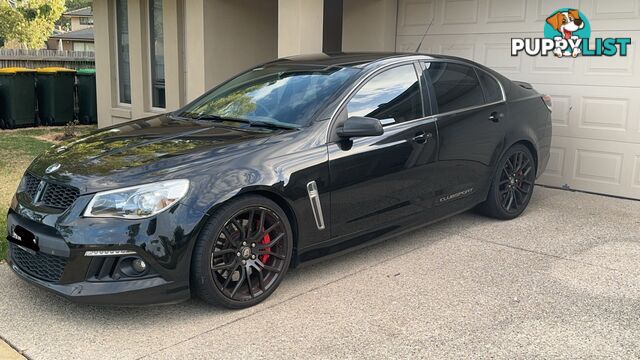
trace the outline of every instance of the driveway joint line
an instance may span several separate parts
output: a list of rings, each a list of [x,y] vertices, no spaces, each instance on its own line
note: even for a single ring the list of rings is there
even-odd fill
[[[493,244],[499,246],[504,247],[515,250],[527,252],[543,256],[555,258],[561,260],[572,262],[615,272],[622,274],[624,273],[617,269],[595,264],[590,263],[578,260],[563,256],[551,254],[535,250],[528,249],[520,247],[502,243],[484,239],[475,237],[462,233],[461,232],[460,236],[470,239],[487,243]]]

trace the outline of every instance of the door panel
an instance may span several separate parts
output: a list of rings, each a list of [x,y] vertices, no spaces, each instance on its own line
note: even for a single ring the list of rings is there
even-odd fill
[[[430,168],[435,162],[437,155],[437,131],[434,119],[424,117],[422,88],[415,63],[410,62],[382,70],[358,89],[341,114],[342,122],[349,116],[366,116],[378,119],[384,124],[384,134],[380,136],[337,141],[329,145],[329,164],[331,180],[332,225],[331,234],[335,238],[365,233],[389,224],[396,225],[406,220],[429,215],[425,210],[431,206],[433,194],[429,177],[433,174]]]
[[[465,209],[484,199],[486,195],[496,160],[503,146],[505,130],[504,120],[507,108],[504,102],[495,102],[496,95],[502,101],[502,94],[494,91],[490,93],[493,98],[491,103],[487,104],[487,96],[473,67],[453,62],[423,62],[425,84],[438,118],[437,123],[439,139],[438,162],[436,166],[441,176],[436,181],[436,215],[440,217],[449,213]]]
[[[385,134],[378,137],[356,139],[350,147],[340,143],[329,144],[329,162],[331,181],[331,210],[332,237],[338,237],[365,231],[372,231],[384,225],[403,221],[415,217],[417,221],[422,221],[430,216],[430,209],[435,193],[432,184],[435,173],[432,167],[435,163],[437,148],[436,125],[433,119],[413,121],[409,124],[400,124],[385,128]],[[425,141],[421,141],[423,133]]]
[[[455,195],[462,191],[470,191],[459,198],[471,196],[472,202],[483,198],[486,194],[495,163],[503,147],[504,137],[503,119],[496,122],[489,119],[492,115],[500,117],[506,110],[505,103],[501,103],[467,111],[438,117],[438,126],[440,145],[438,160],[438,170],[442,175],[438,187],[439,191],[443,197]],[[454,197],[440,202],[460,201]],[[460,202],[462,207],[467,206],[467,202]]]

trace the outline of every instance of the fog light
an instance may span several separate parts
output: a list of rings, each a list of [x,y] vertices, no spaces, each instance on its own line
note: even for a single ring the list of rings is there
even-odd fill
[[[141,273],[145,272],[147,268],[147,264],[141,259],[136,259],[132,262],[132,266],[135,271],[139,273]]]

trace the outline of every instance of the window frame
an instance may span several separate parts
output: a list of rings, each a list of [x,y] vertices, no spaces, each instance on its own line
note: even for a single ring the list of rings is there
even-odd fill
[[[93,17],[80,17],[79,20],[79,24],[82,25],[88,26],[92,26],[94,25],[94,21]]]
[[[506,101],[506,98],[504,90],[502,85],[500,81],[494,76],[488,72],[484,70],[479,68],[475,68],[476,76],[477,76],[484,95],[485,101],[485,103],[491,104],[492,103],[497,103],[501,102]],[[500,90],[502,99],[497,101],[489,102],[487,100],[487,89],[485,88],[485,84],[482,80],[480,76],[480,74],[485,74],[491,79],[497,83]]]
[[[343,98],[330,119],[330,124],[328,128],[327,139],[327,144],[334,143],[338,140],[336,133],[337,129],[348,117],[348,112],[347,108],[348,104],[361,88],[365,86],[368,82],[381,73],[394,68],[409,65],[413,65],[419,84],[420,96],[422,103],[422,117],[398,123],[383,125],[384,129],[391,129],[409,124],[414,124],[419,121],[429,117],[425,111],[425,104],[424,81],[418,61],[414,59],[408,60],[404,59],[400,61],[387,64],[365,75],[357,81],[357,84],[349,90]]]
[[[115,58],[114,60],[116,76],[116,101],[117,107],[126,108],[128,109],[132,107],[131,78],[131,48],[129,43],[128,59],[129,65],[129,87],[130,97],[128,103],[122,101],[121,84],[120,47],[118,23],[118,0],[113,0],[113,19],[112,19],[114,26],[113,28],[115,33],[114,49]],[[126,2],[127,16],[127,28],[128,36],[130,37],[128,21],[129,20],[129,16],[128,12],[129,8],[128,0],[123,0]]]
[[[491,73],[482,69],[475,65],[461,61],[444,59],[427,59],[423,60],[420,60],[420,66],[423,70],[423,77],[426,69],[425,64],[438,62],[449,63],[465,66],[472,68],[478,80],[478,83],[482,91],[484,104],[470,106],[445,112],[436,112],[431,115],[436,117],[459,113],[495,105],[506,102],[506,95],[503,84]],[[483,71],[497,82],[500,88],[502,96],[502,99],[498,101],[487,103],[485,91],[477,71]],[[425,87],[429,97],[428,101],[430,105],[437,104],[437,100],[435,94],[431,94],[429,88],[434,86],[430,78],[425,77]]]
[[[423,110],[425,117],[401,123],[391,124],[384,128],[409,125],[410,126],[422,121],[436,121],[439,117],[486,107],[496,105],[507,101],[505,89],[501,81],[491,73],[480,68],[475,64],[453,59],[432,58],[420,57],[421,58],[403,59],[386,64],[363,76],[356,81],[356,85],[349,89],[345,93],[330,117],[326,137],[326,145],[340,141],[336,134],[337,129],[348,117],[346,110],[346,106],[348,102],[361,87],[371,78],[380,72],[393,67],[403,65],[409,63],[413,63],[419,73],[419,80],[421,84],[421,90],[423,93]],[[431,105],[435,98],[430,93],[428,89],[428,80],[422,72],[424,68],[423,63],[441,62],[454,63],[469,66],[475,70],[478,69],[484,71],[497,81],[500,87],[502,95],[502,100],[496,102],[460,109],[445,113],[433,113],[427,114],[426,107],[428,102],[430,106],[430,110],[434,109]]]
[[[153,80],[154,72],[154,53],[152,50],[155,48],[152,44],[152,37],[154,33],[152,21],[152,5],[154,0],[146,0],[146,20],[147,32],[146,30],[147,37],[146,42],[148,62],[148,92],[149,110],[157,112],[165,112],[167,108],[166,83],[166,53],[164,43],[164,19],[162,20],[163,33],[162,31],[163,39],[163,68],[165,84],[164,91],[165,89],[164,98],[164,107],[154,106],[154,78]],[[161,0],[162,6],[162,13],[164,18],[164,3]]]
[[[84,52],[95,52],[95,46],[93,50],[88,50],[87,47],[94,43],[89,42],[79,41],[73,41],[72,44],[73,51]],[[83,50],[76,50],[76,45],[80,45],[78,44],[82,44],[82,46]]]
[[[392,71],[394,69],[406,66],[413,65],[414,73],[418,82],[418,88],[420,92],[420,98],[421,112],[420,116],[414,119],[409,120],[402,122],[397,122],[386,124],[382,123],[383,127],[388,127],[392,125],[397,124],[407,123],[415,120],[420,119],[425,117],[425,112],[424,99],[421,78],[420,80],[421,75],[418,69],[413,61],[408,63],[400,64],[386,68],[382,71],[375,72],[377,73],[370,77],[365,81],[360,84],[357,89],[350,95],[349,99],[345,102],[344,106],[347,113],[347,117],[349,117],[348,108],[350,102],[358,95],[359,91],[371,82],[375,80],[378,76],[388,71]]]

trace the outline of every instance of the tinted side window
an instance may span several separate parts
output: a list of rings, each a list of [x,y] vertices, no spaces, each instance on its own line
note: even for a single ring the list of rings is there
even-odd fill
[[[426,63],[426,77],[431,79],[432,87],[429,87],[434,90],[438,108],[438,113],[443,113],[460,109],[484,104],[484,96],[479,81],[473,68],[468,66],[458,64],[442,62],[435,62],[431,63]]]
[[[498,83],[494,78],[484,71],[478,69],[477,73],[484,91],[485,99],[485,103],[491,103],[501,101],[503,100],[503,97],[501,89]]]
[[[348,116],[363,116],[376,118],[381,120],[392,119],[397,123],[411,120],[423,117],[422,103],[418,78],[413,65],[409,64],[393,68],[385,71],[375,76],[370,80],[361,88],[357,92],[347,105]]]

